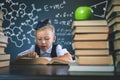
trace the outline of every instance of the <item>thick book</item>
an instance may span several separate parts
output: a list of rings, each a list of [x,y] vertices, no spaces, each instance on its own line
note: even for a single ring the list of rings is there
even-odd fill
[[[111,0],[111,1],[108,6],[107,11],[108,13],[110,11],[112,7],[117,6],[119,6],[120,4],[120,0]]]
[[[120,63],[119,61],[115,67],[115,73],[116,71],[119,75],[120,71]]]
[[[120,23],[118,23],[112,26],[113,27],[113,31],[111,32],[120,31]]]
[[[0,42],[0,47],[2,47],[6,48],[7,47],[7,43],[4,43]]]
[[[0,31],[3,31],[3,29],[1,25],[0,27]]]
[[[71,62],[73,63],[69,63],[69,67],[68,71],[71,72],[113,72],[114,70],[114,65],[101,65],[97,66],[93,65],[89,66],[91,65],[87,66],[89,65],[85,66],[86,65],[80,65],[75,62]]]
[[[4,43],[8,43],[8,37],[3,35],[0,35],[0,42]]]
[[[75,57],[76,63],[80,64],[81,65],[113,65],[113,59],[112,55],[108,55],[106,56],[77,56]]]
[[[91,33],[93,34],[89,33],[83,33],[79,34],[75,34],[73,38],[74,42],[76,40],[107,40],[108,38],[108,33],[99,33],[101,34],[97,33]]]
[[[4,36],[4,32],[0,31],[0,35]]]
[[[4,21],[0,19],[0,26],[2,26],[3,22]]]
[[[114,57],[116,57],[116,61],[115,59],[116,63],[120,62],[120,54],[118,54]]]
[[[0,61],[0,68],[3,67],[9,66],[10,64],[10,60],[3,60],[5,61]]]
[[[114,33],[114,38],[115,40],[120,39],[120,29],[119,31],[116,31],[115,35]]]
[[[3,20],[3,11],[0,10],[0,19]]]
[[[120,50],[120,39],[116,39],[118,40],[114,40],[114,50]]]
[[[10,60],[10,54],[0,54],[0,61],[6,60]]]
[[[49,57],[43,57],[35,58],[23,57],[24,58],[17,59],[12,63],[17,64],[67,64],[71,61],[69,61],[58,59],[53,59]]]
[[[89,26],[87,27],[83,26],[85,27],[80,26],[77,26],[73,29],[72,33],[73,35],[77,33],[108,33],[109,32],[109,28],[106,26],[93,26],[95,27]]]
[[[73,29],[77,26],[106,26],[107,25],[107,21],[105,20],[85,20],[81,21],[73,21],[72,25],[72,29]]]
[[[120,7],[120,6],[113,6],[109,12],[107,13],[106,18],[106,19],[110,19],[112,17],[119,15]],[[113,15],[116,14],[118,15]]]
[[[109,55],[109,49],[95,49],[91,50],[87,49],[76,49],[75,51],[74,49],[74,54],[77,56],[90,55],[101,55],[99,56],[104,55]]]
[[[120,16],[118,17],[113,18],[109,23],[108,21],[108,26],[110,27],[115,24],[118,23],[120,23]]]
[[[108,49],[109,48],[109,44],[108,41],[74,41],[72,44],[73,49]]]
[[[0,47],[0,54],[6,53],[5,52],[5,48],[4,47]]]

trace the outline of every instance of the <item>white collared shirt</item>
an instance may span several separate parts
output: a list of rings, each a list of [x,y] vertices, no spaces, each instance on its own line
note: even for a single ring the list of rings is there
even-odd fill
[[[63,49],[61,45],[57,45],[56,50],[57,57],[58,56],[62,56],[66,54],[67,53],[69,53],[66,48]],[[17,55],[20,56],[27,54],[31,52],[35,52],[35,45],[32,45],[29,49],[22,52]],[[47,50],[46,51],[47,53],[44,52],[44,51],[40,50],[40,51],[41,55],[40,53],[41,57],[50,57],[50,54],[52,50],[52,46]]]

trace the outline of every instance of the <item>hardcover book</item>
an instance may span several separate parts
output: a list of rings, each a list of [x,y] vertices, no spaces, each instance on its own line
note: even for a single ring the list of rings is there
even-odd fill
[[[69,63],[69,70],[67,71],[72,72],[83,72],[81,73],[87,72],[105,72],[103,73],[108,72],[113,72],[114,70],[114,65],[96,65],[98,66],[93,65],[89,66],[91,65],[87,66],[89,65],[85,66],[86,65],[80,65],[75,62],[71,62],[73,63]],[[86,73],[86,74],[87,74],[88,73]]]
[[[86,20],[82,21],[73,21],[72,28],[73,29],[77,26],[83,26],[81,27],[86,26],[106,26],[107,25],[107,21],[105,20]]]
[[[74,54],[77,56],[81,56],[85,55],[83,56],[87,55],[85,56],[92,55],[100,55],[98,56],[105,55],[109,55],[109,49],[95,49],[91,50],[87,49],[76,49],[75,51],[74,49]]]
[[[112,55],[109,55],[105,56],[78,56],[74,57],[76,58],[76,63],[80,64],[81,65],[113,65],[113,59]]]
[[[77,33],[108,33],[109,32],[109,28],[106,26],[96,26],[92,27],[90,26],[84,27],[86,26],[82,27],[83,26],[77,26],[73,29],[72,33],[73,35]]]
[[[88,33],[84,33],[82,34],[75,34],[73,39],[74,41],[79,40],[107,40],[108,38],[108,33],[100,33],[102,34],[96,33],[92,34]]]
[[[109,48],[109,44],[108,41],[74,41],[72,44],[73,49],[108,49]]]
[[[71,61],[62,60],[58,59],[53,59],[49,57],[44,57],[34,58],[22,57],[24,58],[16,59],[14,62],[14,64],[67,64]]]

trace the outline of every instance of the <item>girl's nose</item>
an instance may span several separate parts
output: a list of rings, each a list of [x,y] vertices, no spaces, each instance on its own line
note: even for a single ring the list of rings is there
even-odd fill
[[[46,40],[42,39],[42,43],[45,43],[45,41]]]

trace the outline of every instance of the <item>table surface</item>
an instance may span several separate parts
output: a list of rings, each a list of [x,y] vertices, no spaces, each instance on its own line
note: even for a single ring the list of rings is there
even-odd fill
[[[58,64],[54,64],[52,65],[11,65],[8,67],[0,68],[0,80],[2,79],[7,80],[5,79],[10,80],[16,80],[20,79],[27,80],[67,80],[65,79],[70,80],[77,80],[79,79],[86,80],[90,79],[88,80],[120,80],[120,73],[110,72],[112,73],[103,73],[97,72],[91,73],[77,72],[71,73],[68,71],[69,67],[68,65]]]

